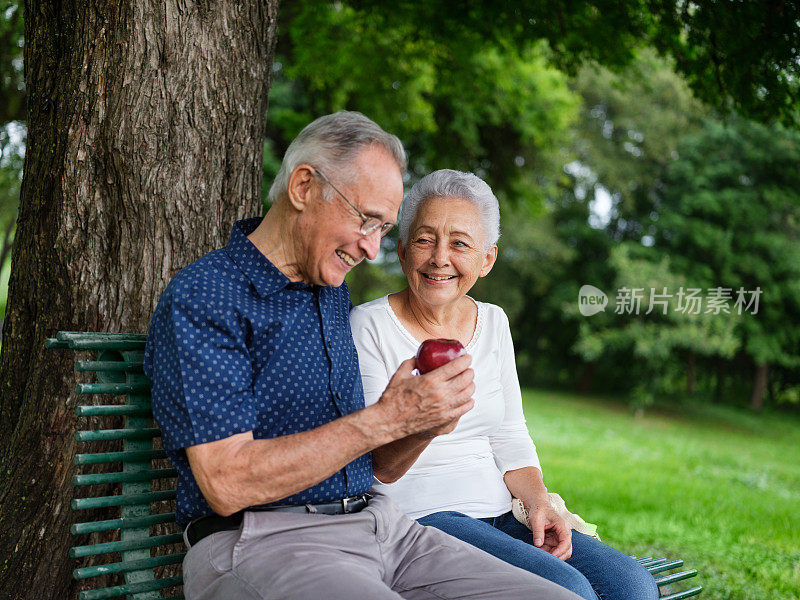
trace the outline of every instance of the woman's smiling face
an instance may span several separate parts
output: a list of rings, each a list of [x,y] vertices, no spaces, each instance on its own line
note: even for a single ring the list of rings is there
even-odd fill
[[[445,306],[456,302],[465,296],[479,278],[489,273],[496,259],[497,246],[486,248],[484,227],[478,207],[468,199],[449,197],[436,197],[423,202],[409,231],[407,244],[398,241],[398,255],[409,284],[409,290],[419,300],[432,306]]]

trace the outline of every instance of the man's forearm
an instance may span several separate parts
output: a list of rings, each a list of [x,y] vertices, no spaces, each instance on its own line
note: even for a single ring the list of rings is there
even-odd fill
[[[215,455],[196,462],[190,461],[201,489],[215,512],[226,515],[250,506],[273,502],[309,488],[326,479],[363,454],[392,440],[393,431],[385,423],[377,407],[368,407],[312,430],[270,439],[244,439],[209,449]],[[212,442],[209,446],[220,443]]]
[[[401,364],[378,402],[368,407],[312,430],[272,439],[254,440],[252,432],[236,434],[224,439],[186,448],[192,471],[201,490],[212,509],[219,514],[231,514],[245,507],[276,501],[311,487],[324,480],[364,453],[419,433],[451,430],[462,415],[473,406],[471,395],[474,391],[468,355],[449,362],[428,376],[413,377],[414,359],[408,359]]]

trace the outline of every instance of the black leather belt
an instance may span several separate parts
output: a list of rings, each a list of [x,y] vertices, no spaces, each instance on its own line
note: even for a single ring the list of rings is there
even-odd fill
[[[327,503],[296,505],[277,505],[252,507],[245,510],[250,511],[290,512],[295,513],[337,515],[342,514],[357,513],[367,506],[372,496],[368,494],[362,494]],[[190,522],[186,528],[186,537],[190,546],[194,545],[204,538],[216,532],[239,529],[243,519],[244,510],[229,516],[209,515],[197,518]]]

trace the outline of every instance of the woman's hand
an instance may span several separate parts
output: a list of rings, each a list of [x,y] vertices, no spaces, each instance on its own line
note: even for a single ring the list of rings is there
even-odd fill
[[[529,521],[532,531],[534,545],[541,548],[563,560],[567,560],[572,555],[571,529],[552,507],[549,502],[548,492],[543,482],[541,471],[535,467],[524,467],[514,470],[507,471],[504,475],[504,480],[513,497],[520,499],[528,513]]]
[[[538,500],[531,506],[525,505],[528,512],[534,541],[534,545],[543,549],[562,560],[566,560],[572,556],[571,530],[563,520],[550,505],[546,497],[545,497]]]

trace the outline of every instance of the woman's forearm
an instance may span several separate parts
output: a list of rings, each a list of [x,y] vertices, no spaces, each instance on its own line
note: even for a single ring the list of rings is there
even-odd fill
[[[401,478],[416,461],[419,456],[435,436],[427,434],[415,434],[392,442],[374,449],[372,452],[373,470],[375,476],[381,483],[392,483]]]
[[[522,500],[525,505],[530,507],[546,501],[547,497],[547,489],[543,482],[542,472],[538,468],[532,467],[523,467],[523,468],[507,471],[504,475],[504,481],[511,494],[516,498]]]

